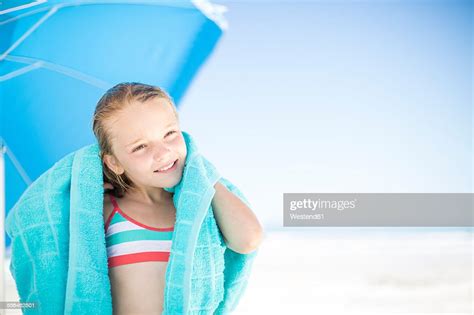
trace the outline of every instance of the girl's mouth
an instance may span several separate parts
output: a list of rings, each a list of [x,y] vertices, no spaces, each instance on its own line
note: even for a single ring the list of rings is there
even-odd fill
[[[168,173],[173,171],[177,168],[178,160],[177,158],[173,163],[166,166],[161,169],[153,171],[156,173]]]

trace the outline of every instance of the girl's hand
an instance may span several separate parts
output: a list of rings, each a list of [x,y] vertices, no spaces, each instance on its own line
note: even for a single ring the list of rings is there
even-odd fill
[[[104,182],[104,186],[103,184],[104,190],[111,189],[115,188],[112,186],[113,185],[107,182]]]

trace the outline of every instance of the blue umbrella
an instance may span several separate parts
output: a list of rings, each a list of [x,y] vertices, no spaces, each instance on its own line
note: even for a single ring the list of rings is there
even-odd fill
[[[225,27],[222,7],[205,1],[54,1],[13,1],[14,6],[1,8],[5,14],[0,16],[0,71],[1,143],[6,147],[5,174],[6,197],[5,206],[7,210],[11,208],[29,184],[64,155],[94,141],[91,125],[91,119],[97,101],[106,90],[119,82],[136,81],[160,86],[169,92],[177,105],[200,67],[210,55]],[[6,245],[11,244],[8,236],[3,233],[6,237]]]

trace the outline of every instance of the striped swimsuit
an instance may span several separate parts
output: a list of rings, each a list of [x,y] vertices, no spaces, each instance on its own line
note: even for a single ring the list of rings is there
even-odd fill
[[[114,197],[109,195],[114,208],[105,223],[105,234],[109,268],[117,266],[141,262],[152,261],[168,261],[171,247],[172,238],[174,227],[164,228],[157,228],[148,226],[137,221],[127,215],[119,207]]]

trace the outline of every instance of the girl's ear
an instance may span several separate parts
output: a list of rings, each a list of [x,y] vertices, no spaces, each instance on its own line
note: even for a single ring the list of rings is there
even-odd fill
[[[117,160],[113,155],[105,154],[104,157],[104,165],[105,163],[107,167],[116,174],[119,175],[121,175],[124,171],[120,164]]]

